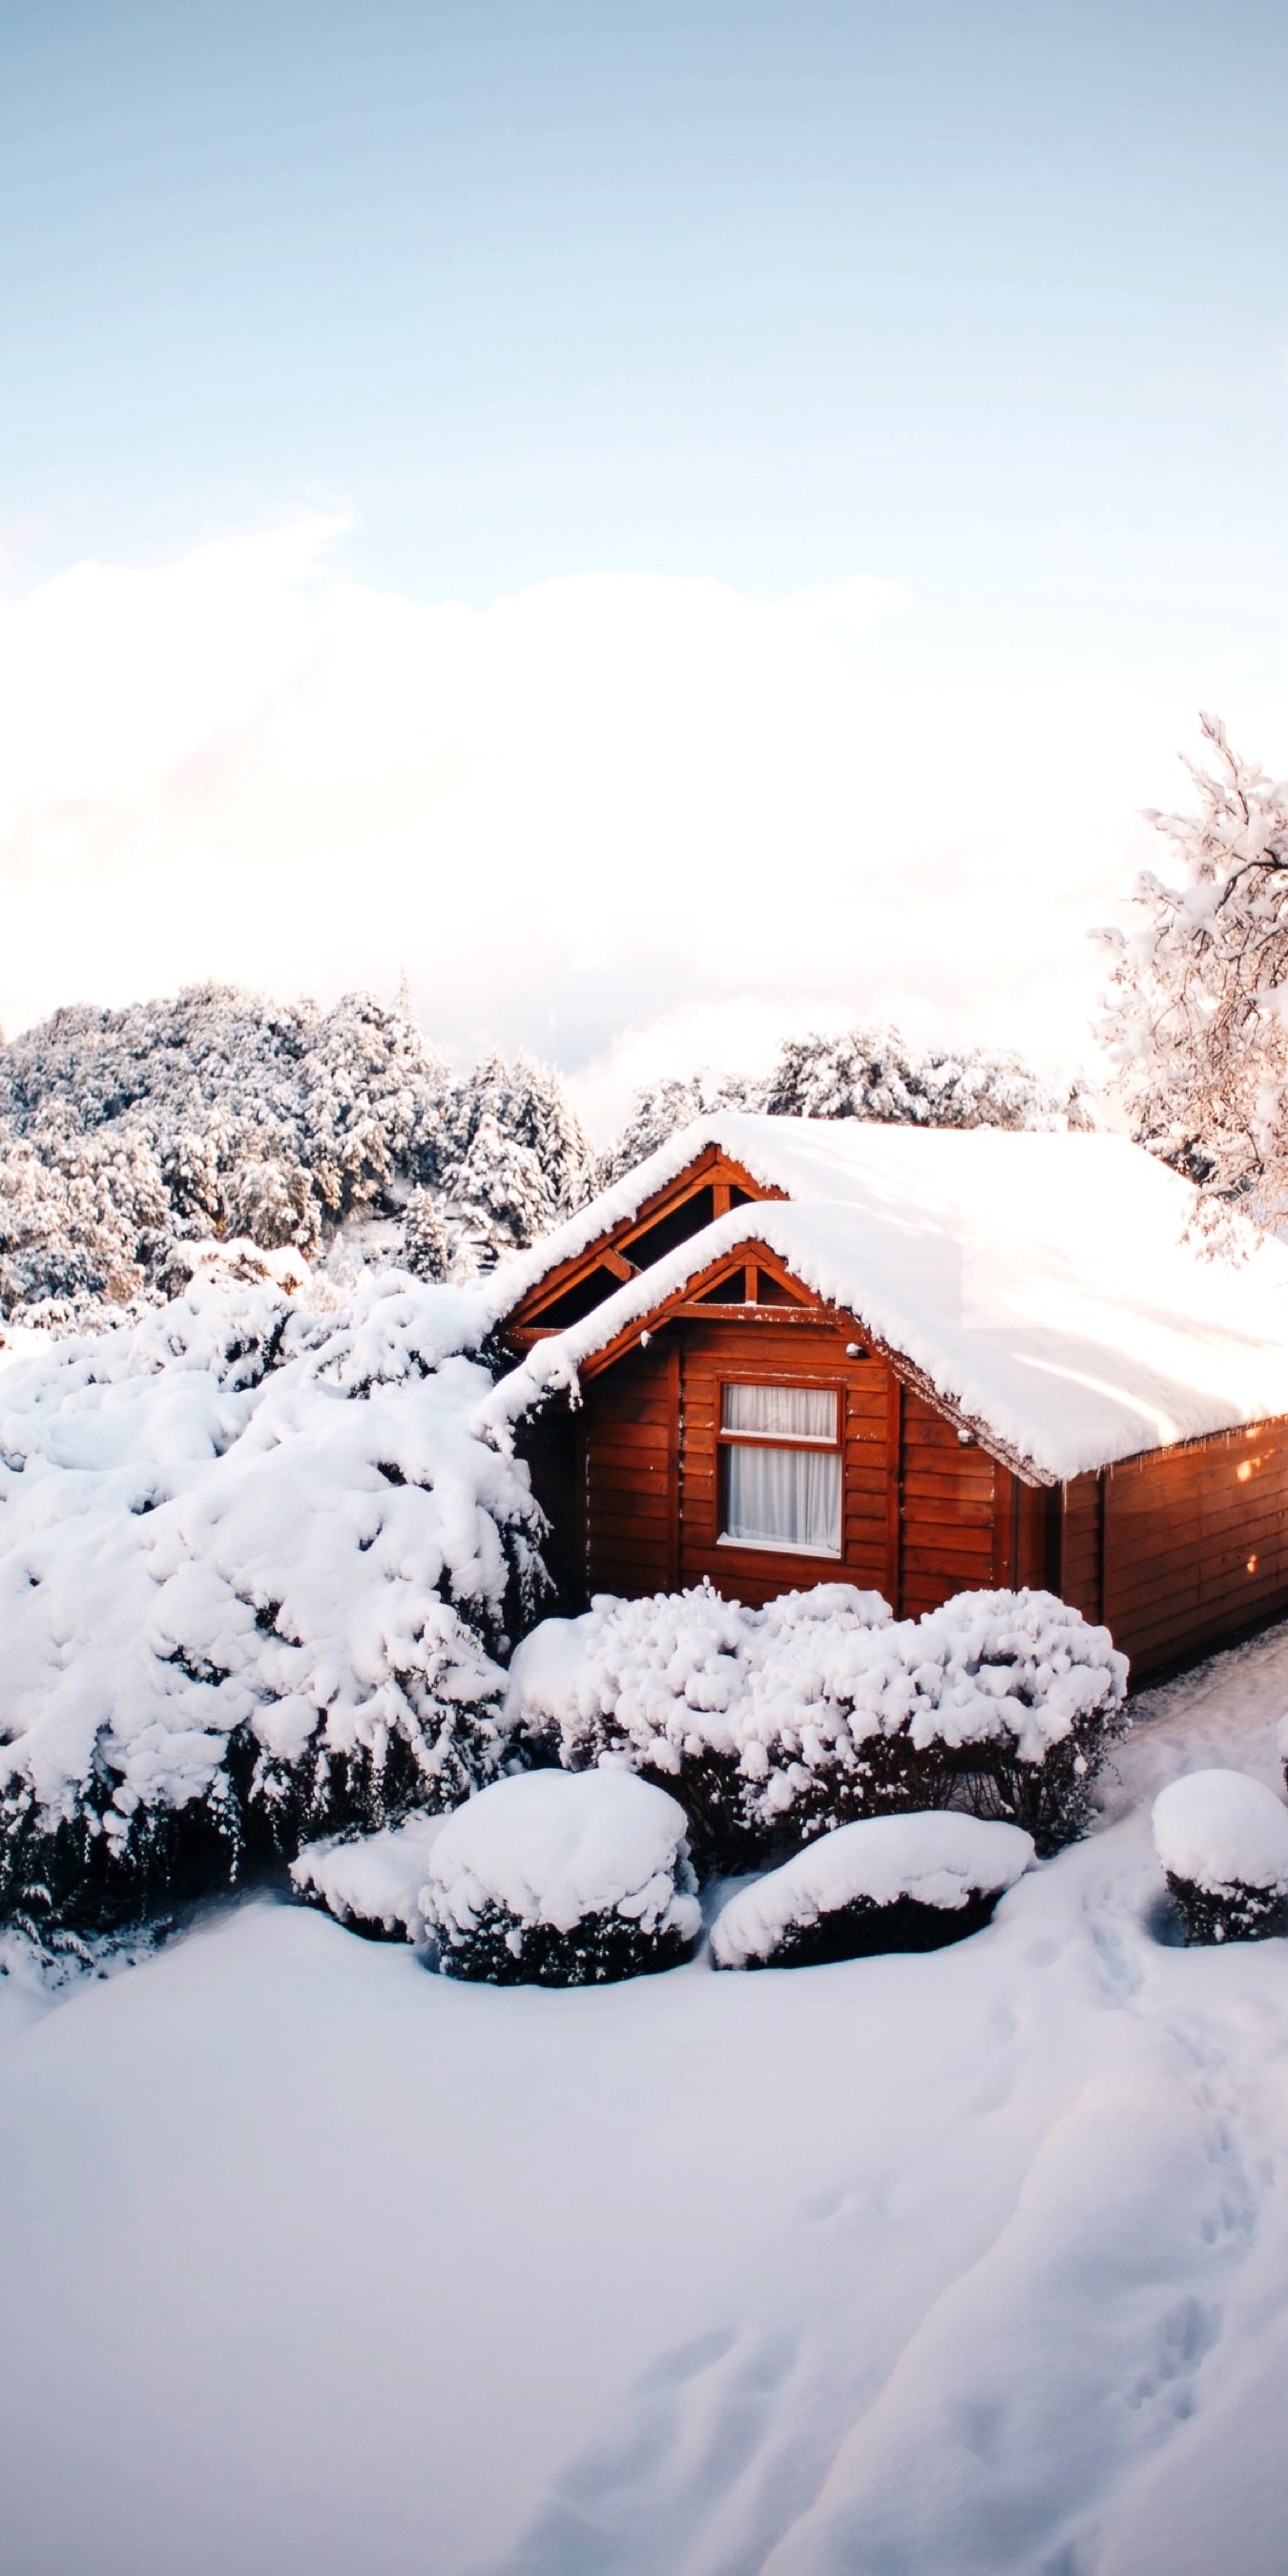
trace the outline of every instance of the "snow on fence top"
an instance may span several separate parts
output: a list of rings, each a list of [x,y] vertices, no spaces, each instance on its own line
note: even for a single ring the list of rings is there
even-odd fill
[[[1162,1866],[1168,1874],[1214,1894],[1236,1886],[1288,1891],[1288,1810],[1269,1788],[1247,1774],[1225,1769],[1210,1769],[1183,1776],[1164,1789],[1155,1801],[1152,1820],[1155,1845]]]
[[[1244,1231],[1244,1259],[1210,1258],[1184,1236],[1199,1203],[1196,1190],[1128,1139],[1098,1134],[935,1130],[734,1114],[694,1124],[488,1283],[498,1322],[547,1273],[622,1223],[713,1143],[786,1199],[739,1207],[624,1284],[582,1321],[539,1343],[489,1400],[488,1421],[499,1431],[553,1389],[575,1385],[577,1367],[747,1239],[761,1238],[814,1294],[853,1314],[868,1332],[912,1363],[943,1399],[1043,1480],[1059,1481],[1151,1449],[1288,1413],[1288,1248]]]

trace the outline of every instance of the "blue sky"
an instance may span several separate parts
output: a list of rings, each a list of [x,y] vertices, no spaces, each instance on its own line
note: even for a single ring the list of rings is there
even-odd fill
[[[46,557],[158,547],[309,498],[343,497],[355,509],[354,568],[423,596],[485,599],[547,576],[604,567],[718,575],[756,596],[833,580],[860,567],[915,581],[1002,622],[1119,615],[1146,628],[1266,613],[1283,572],[1288,293],[1283,166],[1288,115],[1288,14],[1276,6],[1078,5],[743,5],[391,0],[117,5],[8,1],[0,59],[0,335],[6,516],[44,521]]]
[[[11,603],[84,561],[158,572],[189,550],[331,512],[325,580],[420,605],[494,600],[585,574],[720,582],[754,605],[871,576],[903,587],[912,606],[883,630],[882,681],[936,694],[1026,681],[1172,692],[1175,741],[1200,696],[1260,724],[1283,699],[1288,311],[1285,204],[1288,12],[1261,5],[855,5],[604,0],[604,6],[319,1],[11,0],[0,16],[0,528]],[[1136,802],[1159,792],[1148,754]]]

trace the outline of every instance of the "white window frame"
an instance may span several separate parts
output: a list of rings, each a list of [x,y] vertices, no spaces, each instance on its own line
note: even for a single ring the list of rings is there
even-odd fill
[[[717,1523],[724,1523],[728,1512],[728,1454],[736,1448],[838,1456],[838,1539],[835,1548],[816,1548],[784,1539],[739,1537],[718,1526],[716,1544],[730,1549],[808,1559],[835,1564],[844,1558],[845,1477],[844,1466],[844,1388],[837,1381],[771,1376],[742,1371],[723,1374],[717,1379]],[[799,1435],[731,1429],[724,1424],[726,1390],[735,1387],[761,1387],[829,1394],[834,1402],[833,1427],[830,1435]]]

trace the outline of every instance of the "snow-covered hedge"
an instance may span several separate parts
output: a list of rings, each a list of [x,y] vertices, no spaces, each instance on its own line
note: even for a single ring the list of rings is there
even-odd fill
[[[233,1877],[248,1843],[291,1854],[303,1838],[357,1825],[377,1829],[410,1807],[446,1809],[496,1774],[505,1748],[502,1669],[507,1609],[539,1579],[538,1519],[523,1471],[474,1435],[469,1421],[490,1378],[466,1352],[484,1328],[472,1296],[391,1276],[366,1281],[346,1308],[320,1315],[292,1305],[276,1286],[208,1286],[118,1332],[63,1341],[0,1370],[0,1905],[91,1923]]]
[[[707,1587],[630,1602],[602,1596],[581,1619],[545,1621],[521,1644],[512,1662],[508,1716],[520,1735],[571,1770],[616,1760],[673,1789],[689,1811],[699,1865],[732,1871],[756,1867],[824,1831],[872,1814],[957,1804],[1022,1825],[1046,1851],[1082,1831],[1106,1740],[1118,1729],[1128,1667],[1107,1634],[1043,1591],[965,1593],[920,1620],[895,1622],[881,1597],[838,1584],[786,1595],[757,1611],[726,1602]]]
[[[427,1875],[430,1853],[447,1820],[443,1815],[416,1813],[401,1823],[370,1834],[335,1836],[305,1846],[289,1867],[292,1882],[302,1901],[327,1910],[341,1923],[374,1938],[413,1939],[420,1920],[420,1897]]]
[[[498,1781],[448,1819],[434,1843],[421,1902],[423,1919],[446,1974],[501,1984],[577,1985],[610,1982],[671,1967],[692,1952],[702,1922],[685,1838],[686,1817],[676,1801],[622,1768],[581,1774],[539,1771]]]
[[[1249,1776],[1232,1770],[1210,1769],[1183,1776],[1161,1792],[1153,1806],[1153,1831],[1156,1850],[1189,1938],[1203,1943],[1264,1938],[1284,1929],[1288,1921],[1288,1810],[1269,1788]]]
[[[936,1949],[984,1927],[1000,1895],[1017,1881],[1035,1857],[1032,1837],[1014,1826],[945,1811],[919,1814],[881,1816],[841,1827],[740,1892],[721,1910],[712,1933],[712,1956],[718,1968],[811,1965],[883,1951]]]

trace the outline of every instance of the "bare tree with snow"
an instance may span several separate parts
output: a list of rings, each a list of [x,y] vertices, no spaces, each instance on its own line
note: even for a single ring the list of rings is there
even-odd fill
[[[1139,1141],[1198,1183],[1207,1203],[1205,1222],[1217,1237],[1234,1210],[1275,1229],[1288,1223],[1288,782],[1276,783],[1230,748],[1222,722],[1203,714],[1201,729],[1216,758],[1210,769],[1185,761],[1197,791],[1197,811],[1147,815],[1172,847],[1180,883],[1166,883],[1152,871],[1142,872],[1133,894],[1144,920],[1133,933],[1114,927],[1096,933],[1114,960],[1102,1034],[1115,1061],[1117,1086]]]

